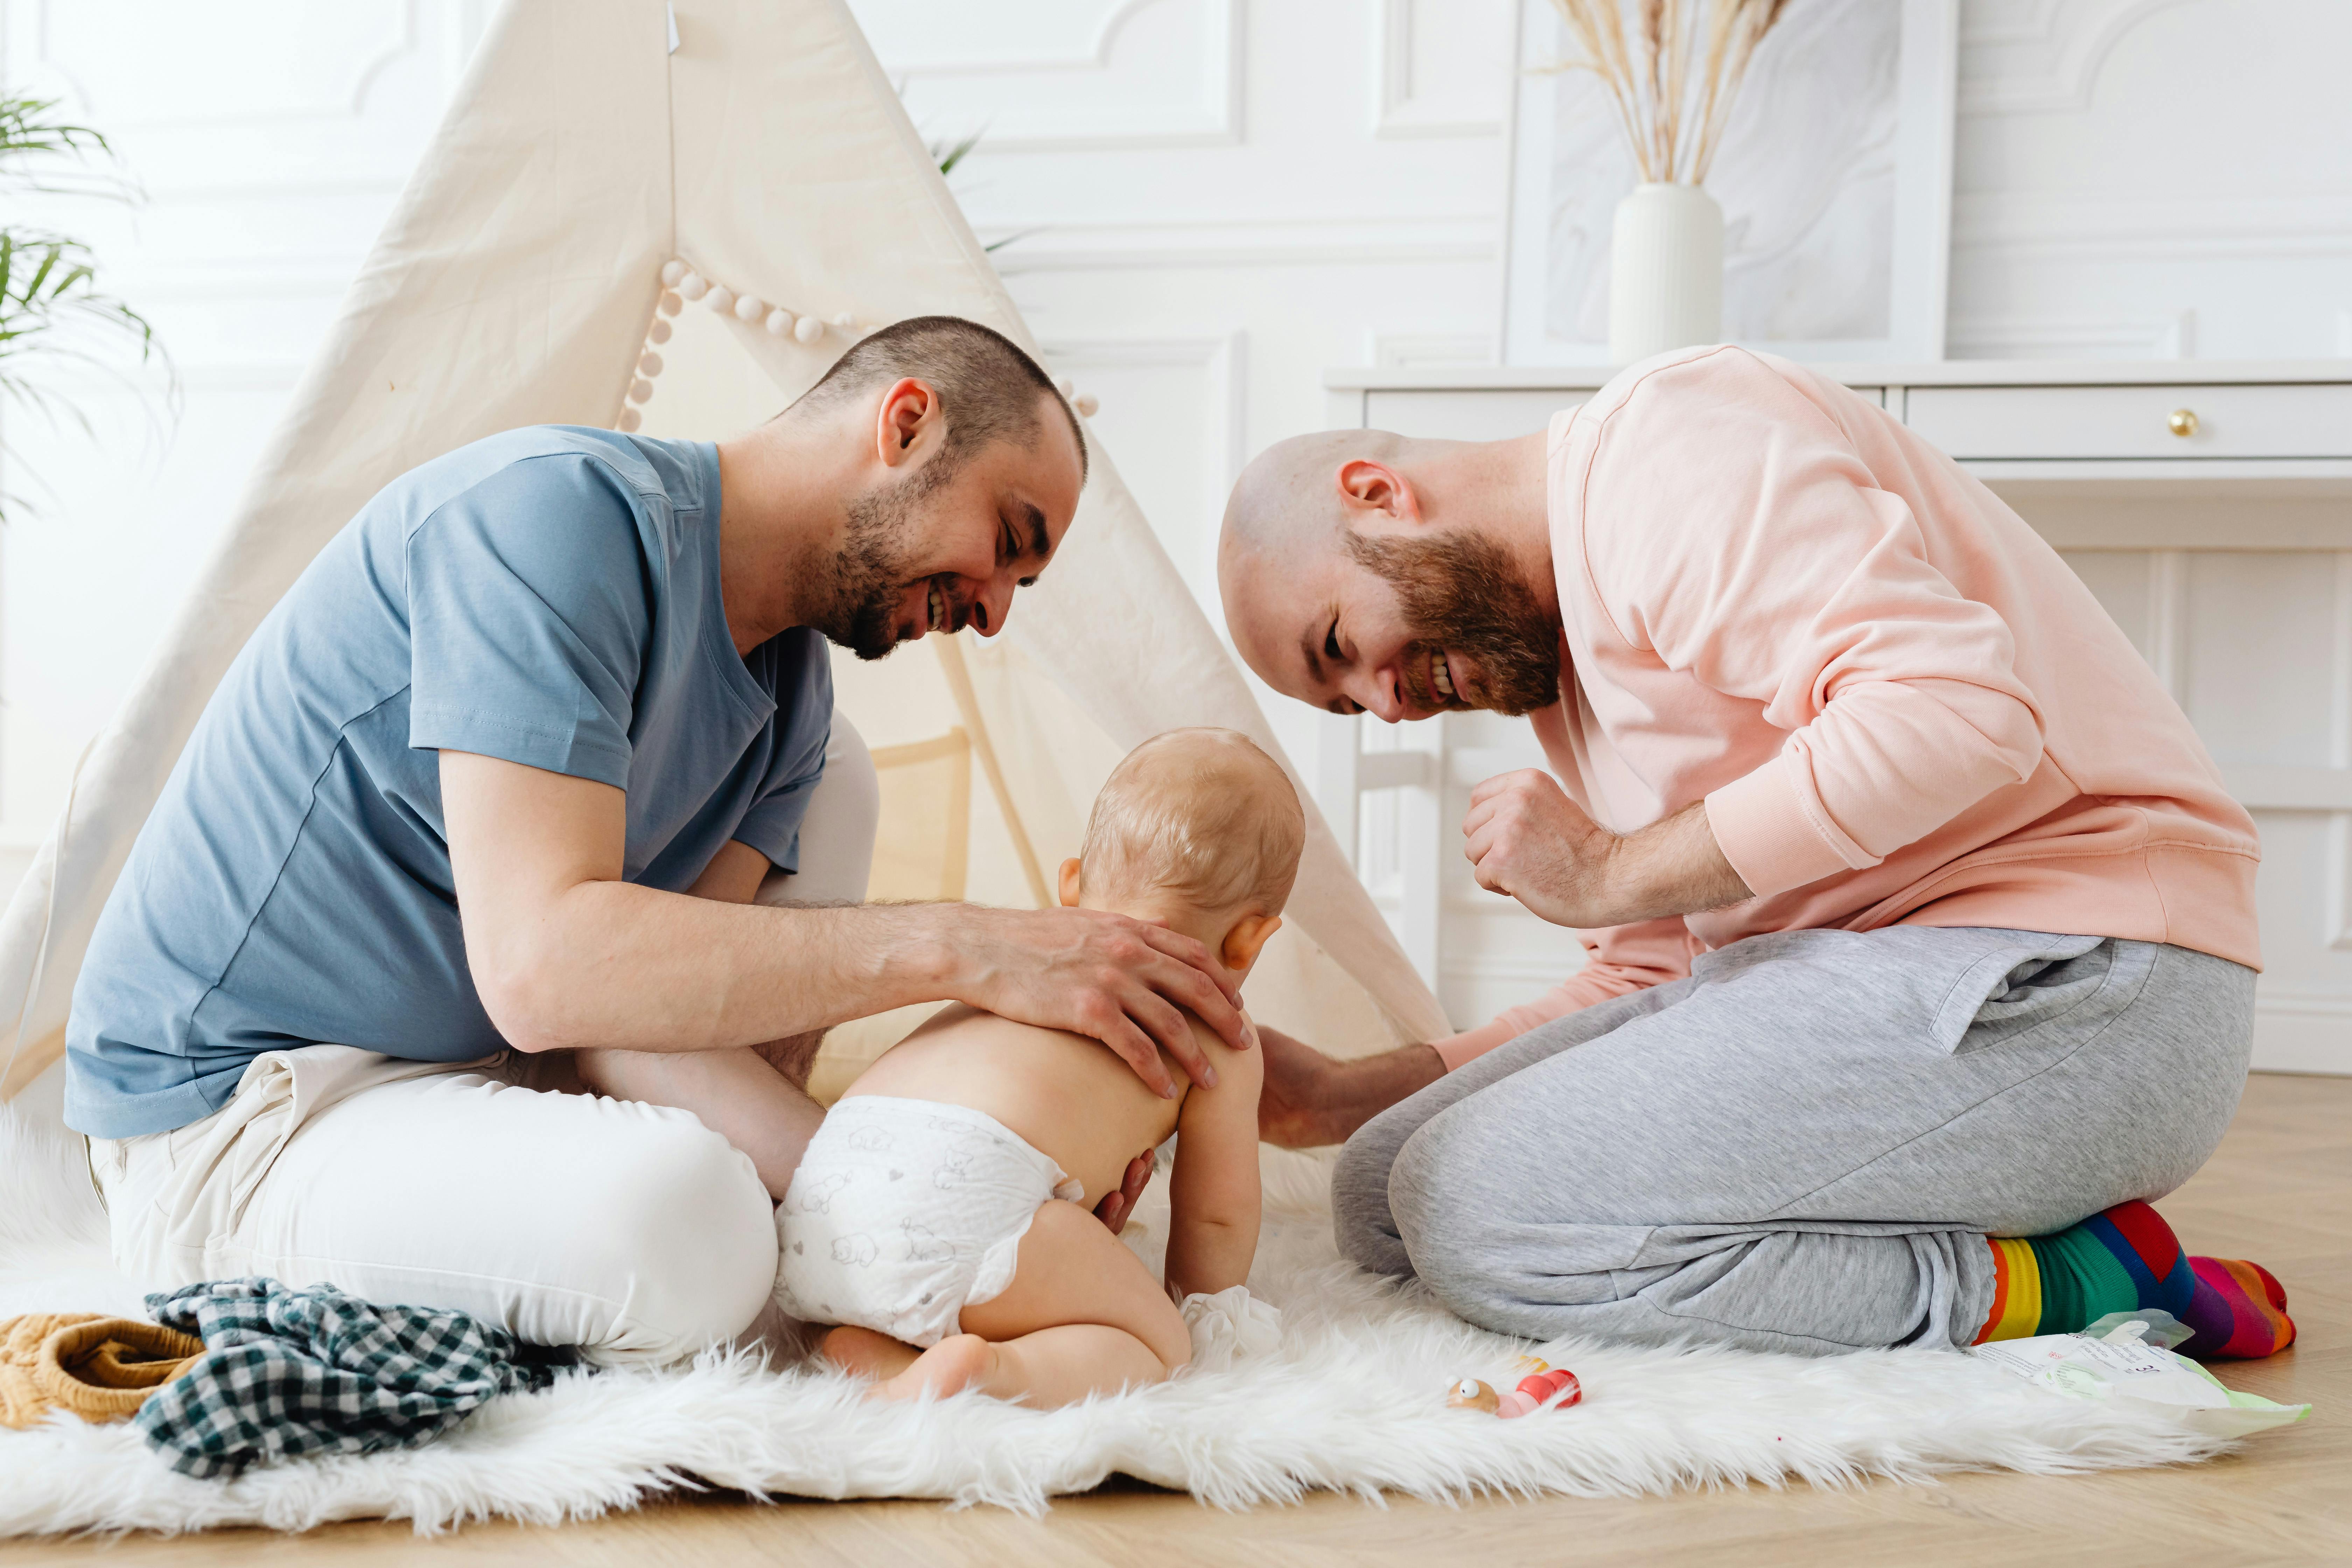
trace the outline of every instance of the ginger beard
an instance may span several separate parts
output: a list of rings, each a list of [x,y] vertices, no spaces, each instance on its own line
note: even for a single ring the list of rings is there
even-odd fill
[[[1502,547],[1478,534],[1457,531],[1422,538],[1367,537],[1349,532],[1344,535],[1350,557],[1394,588],[1411,641],[1405,651],[1400,678],[1413,705],[1423,710],[1481,708],[1516,717],[1559,700],[1559,628],[1531,587],[1517,575]],[[1427,684],[1431,660],[1449,650],[1473,665],[1471,689],[1448,700]]]

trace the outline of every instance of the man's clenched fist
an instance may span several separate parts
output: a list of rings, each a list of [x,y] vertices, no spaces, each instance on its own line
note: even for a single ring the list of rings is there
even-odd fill
[[[1545,771],[1527,769],[1488,779],[1475,787],[1465,822],[1465,851],[1480,886],[1513,897],[1546,921],[1582,931],[1716,908],[1744,900],[1752,895],[1715,839],[1702,800],[1632,834],[1617,835],[1595,823]]]
[[[1618,837],[1599,826],[1568,796],[1551,775],[1538,769],[1524,769],[1486,780],[1474,789],[1464,826],[1466,854],[1480,886],[1513,897],[1549,922],[1580,928],[1612,923],[1604,910],[1608,862]]]

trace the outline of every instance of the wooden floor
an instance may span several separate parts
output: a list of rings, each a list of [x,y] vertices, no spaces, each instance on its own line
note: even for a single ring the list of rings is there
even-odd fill
[[[399,1524],[352,1524],[290,1538],[242,1530],[184,1539],[0,1544],[0,1568],[47,1563],[246,1564],[407,1563],[655,1565],[785,1562],[878,1568],[950,1563],[1057,1565],[1448,1563],[1642,1563],[1713,1559],[1748,1568],[1781,1564],[2037,1564],[2352,1562],[2352,1080],[2263,1075],[2253,1079],[2228,1139],[2204,1173],[2160,1206],[2191,1250],[2257,1258],[2286,1282],[2302,1342],[2270,1362],[2222,1365],[2225,1382],[2282,1402],[2312,1402],[2317,1408],[2306,1423],[2253,1440],[2241,1457],[2192,1468],[2058,1478],[1967,1474],[1936,1486],[1876,1485],[1843,1492],[1747,1490],[1631,1500],[1489,1502],[1448,1509],[1402,1501],[1382,1508],[1324,1495],[1297,1507],[1225,1515],[1137,1484],[1064,1500],[1043,1521],[919,1503],[751,1503],[734,1499],[669,1503],[560,1531],[490,1524],[425,1542]]]

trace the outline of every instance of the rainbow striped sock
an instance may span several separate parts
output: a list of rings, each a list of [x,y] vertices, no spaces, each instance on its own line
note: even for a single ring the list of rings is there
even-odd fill
[[[2077,1331],[2110,1313],[2145,1308],[2162,1309],[2195,1331],[2180,1352],[2205,1357],[2267,1355],[2293,1342],[2295,1329],[2284,1311],[2285,1294],[2274,1278],[2254,1264],[2185,1256],[2168,1225],[2147,1204],[2135,1200],[2108,1208],[2075,1226],[2048,1236],[2026,1238],[1987,1237],[1996,1266],[1995,1296],[1977,1342]]]
[[[2265,1357],[2287,1347],[2296,1339],[2296,1327],[2285,1312],[2286,1294],[2277,1279],[2257,1263],[2199,1256],[2189,1260],[2198,1285],[2189,1310],[2178,1315],[2198,1331],[2180,1351],[2205,1359]]]

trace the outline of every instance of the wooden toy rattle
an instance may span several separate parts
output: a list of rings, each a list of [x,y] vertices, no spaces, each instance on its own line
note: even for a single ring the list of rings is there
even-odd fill
[[[1520,1358],[1535,1369],[1510,1392],[1499,1394],[1489,1384],[1473,1378],[1462,1378],[1448,1391],[1447,1408],[1480,1410],[1507,1420],[1522,1416],[1540,1407],[1555,1394],[1561,1395],[1554,1409],[1563,1409],[1581,1402],[1581,1384],[1573,1373],[1564,1369],[1553,1369],[1538,1358]]]

